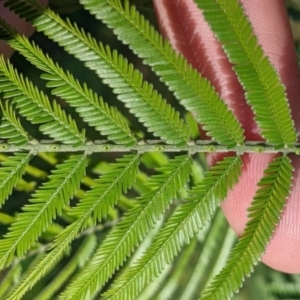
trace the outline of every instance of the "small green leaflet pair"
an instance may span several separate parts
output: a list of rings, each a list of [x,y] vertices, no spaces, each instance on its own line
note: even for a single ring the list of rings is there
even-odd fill
[[[75,150],[90,144],[88,130],[80,129],[78,120],[107,138],[109,142],[126,146],[141,145],[138,130],[132,128],[123,115],[85,84],[80,83],[72,74],[61,67],[37,45],[17,33],[4,21],[0,19],[0,36],[30,62],[43,72],[42,77],[54,97],[64,100],[68,106],[74,108],[76,115],[68,114],[61,104],[37,88],[31,80],[22,75],[6,60],[0,59],[1,122],[0,133],[4,148],[13,145],[16,153],[10,156],[1,154],[0,183],[0,207],[5,204],[15,187],[32,191],[29,202],[22,207],[22,211],[10,221],[8,230],[0,241],[0,269],[8,268],[3,282],[17,281],[16,285],[1,284],[0,293],[6,299],[20,299],[55,267],[62,267],[61,259],[73,249],[67,268],[39,294],[37,299],[92,299],[101,293],[104,299],[134,299],[179,255],[182,250],[207,223],[213,222],[218,206],[237,182],[242,171],[242,156],[226,157],[208,170],[204,178],[193,180],[197,171],[197,159],[189,154],[182,154],[170,159],[164,154],[138,152],[124,155],[105,171],[101,170],[99,178],[88,165],[91,152]],[[180,113],[163,98],[153,85],[144,80],[142,74],[118,52],[96,40],[88,33],[32,0],[7,0],[6,5],[32,23],[37,29],[95,72],[132,114],[161,142],[179,147],[191,143],[190,130]],[[244,145],[243,131],[238,121],[209,83],[164,41],[148,22],[128,1],[110,0],[80,0],[83,7],[114,31],[117,37],[150,67],[175,96],[178,101],[187,111],[191,112],[215,142],[230,149]],[[196,1],[219,40],[223,43],[229,58],[234,64],[237,75],[247,91],[247,100],[255,113],[257,122],[267,143],[276,148],[295,147],[297,137],[283,86],[274,69],[262,52],[238,1],[200,0]],[[232,252],[226,265],[203,292],[201,299],[228,299],[237,291],[260,258],[278,221],[291,187],[293,170],[290,158],[281,154],[270,163],[258,185],[258,189],[249,212],[250,221]],[[26,272],[19,270],[14,276],[10,275],[18,257],[24,257],[43,247],[40,239],[46,233],[55,232],[46,251],[37,251]],[[34,163],[35,151],[26,149],[48,141],[55,145],[56,155],[38,153],[39,157],[51,163],[53,171],[45,170]],[[24,119],[53,140],[42,142],[31,136],[24,125]],[[23,178],[23,173],[34,177],[43,176],[43,171],[47,176],[47,181],[32,189]],[[143,172],[148,154],[157,174],[149,176]],[[65,145],[73,146],[74,153],[66,158],[61,156]],[[108,219],[112,221],[112,230],[102,235],[97,235],[97,229],[102,234]],[[141,249],[145,252],[126,264],[136,249]],[[54,222],[58,216],[64,219],[66,227]],[[127,199],[127,190],[136,192],[138,196]],[[80,248],[73,248],[72,242],[81,240]],[[70,202],[75,195],[79,200],[74,207]],[[143,246],[152,233],[150,246]],[[158,225],[160,219],[162,223],[154,234],[152,229]],[[179,204],[174,200],[178,197],[185,200]],[[89,187],[87,191],[82,189],[82,182]],[[112,284],[106,285],[114,275]]]

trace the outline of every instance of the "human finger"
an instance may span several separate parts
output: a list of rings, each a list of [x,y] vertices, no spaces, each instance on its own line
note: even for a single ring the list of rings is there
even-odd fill
[[[221,46],[205,21],[202,14],[192,0],[154,0],[161,30],[170,41],[177,51],[181,52],[194,67],[211,81],[222,98],[234,112],[245,130],[246,140],[262,140],[251,110],[244,98],[244,92]],[[292,110],[292,115],[299,130],[299,114],[297,98],[300,91],[299,74],[293,42],[283,1],[279,0],[273,1],[245,0],[241,2],[258,38],[259,42],[280,76],[286,88]],[[299,157],[292,156],[292,160],[295,167],[293,190],[290,195],[279,225],[263,257],[263,261],[270,266],[279,270],[292,273],[300,272],[300,222],[299,214],[300,210],[300,205],[297,200],[299,181]],[[230,224],[237,233],[241,235],[247,221],[247,209],[257,189],[257,184],[269,162],[274,158],[274,154],[244,154],[243,159],[243,171],[238,185],[229,194],[226,200],[222,205],[223,210]],[[208,161],[211,165],[221,158],[221,155],[208,155]]]

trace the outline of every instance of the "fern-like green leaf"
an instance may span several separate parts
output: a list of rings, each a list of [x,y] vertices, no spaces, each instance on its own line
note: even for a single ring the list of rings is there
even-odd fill
[[[264,252],[278,222],[286,200],[290,192],[290,188],[292,183],[293,169],[290,159],[286,156],[282,156],[274,159],[265,171],[265,175],[258,184],[259,188],[250,207],[248,216],[250,220],[247,223],[246,228],[239,241],[233,250],[229,259],[225,267],[214,279],[205,292],[202,299],[212,300],[223,299],[230,299],[234,292],[238,291],[242,284],[245,277],[251,273],[255,264],[260,260],[261,256]]]
[[[84,299],[88,295],[94,295],[107,281],[112,275],[124,262],[137,245],[142,241],[145,236],[161,216],[180,189],[184,187],[191,171],[191,160],[188,155],[177,157],[164,166],[158,169],[162,174],[152,177],[148,184],[153,190],[140,197],[133,208],[127,212],[123,219],[111,232],[95,254],[90,263],[82,272],[71,284],[61,296],[61,299]]]
[[[231,62],[236,73],[246,92],[246,98],[253,110],[262,135],[269,143],[277,147],[288,146],[292,146],[296,143],[297,137],[290,111],[284,87],[281,82],[278,75],[261,48],[253,31],[250,24],[244,15],[242,7],[238,0],[196,0],[197,4],[202,9],[206,19],[223,46]]]
[[[17,219],[10,228],[4,239],[0,240],[0,268],[7,266],[11,262],[16,252],[18,256],[21,256],[27,252],[31,245],[36,241],[39,236],[47,227],[57,215],[62,213],[63,207],[67,205],[70,199],[79,187],[80,182],[84,175],[87,162],[85,155],[77,155],[69,159],[62,164],[57,166],[57,169],[53,171],[53,174],[49,176],[50,180],[44,184],[41,188],[37,190],[29,204],[24,207],[22,212],[18,215]]]
[[[13,109],[11,105],[10,107],[6,101],[4,105],[2,104],[4,103],[0,102],[0,110],[2,113],[2,119],[0,125],[0,139],[7,139],[7,142],[11,144],[16,144],[14,145],[20,146],[24,144],[29,142],[29,137],[27,133],[22,126]]]
[[[93,189],[87,192],[85,196],[74,210],[74,215],[78,214],[79,218],[64,229],[57,237],[51,247],[52,250],[39,261],[35,268],[22,282],[7,300],[14,300],[21,299],[25,293],[29,289],[47,272],[48,272],[51,266],[60,258],[77,235],[88,223],[90,221],[90,217],[94,217],[94,223],[98,219],[102,218],[106,215],[109,208],[117,202],[123,191],[125,192],[133,183],[135,179],[139,162],[139,155],[126,155],[122,158],[118,159],[112,171],[102,176]]]
[[[5,31],[5,39],[11,39],[9,44],[20,53],[26,57],[26,59],[45,72],[41,77],[48,81],[47,86],[52,88],[52,94],[62,98],[72,106],[76,108],[76,110],[86,123],[94,127],[104,135],[118,144],[125,144],[130,145],[136,143],[136,139],[130,131],[127,124],[123,120],[118,111],[104,103],[102,99],[85,85],[82,86],[69,72],[65,72],[61,67],[54,63],[52,59],[41,51],[39,47],[32,43],[25,37],[17,34],[5,21],[0,19],[0,30]]]
[[[204,180],[199,183],[192,191],[192,196],[188,199],[186,203],[179,207],[156,237],[153,243],[144,255],[125,273],[115,281],[111,289],[104,294],[104,299],[134,299],[137,294],[150,282],[161,273],[165,266],[171,262],[178,253],[185,243],[189,243],[190,240],[211,217],[214,213],[221,200],[226,197],[228,189],[232,187],[238,180],[241,169],[242,162],[240,157],[228,157],[221,161],[208,172]]]
[[[74,26],[68,20],[67,23],[49,9],[45,9],[43,14],[34,20],[33,23],[37,30],[41,31],[60,45],[68,52],[80,60],[84,62],[87,67],[95,71],[100,78],[113,89],[113,92],[117,94],[120,101],[124,102],[131,112],[137,116],[147,127],[149,131],[164,139],[169,143],[181,145],[187,143],[190,137],[188,128],[180,117],[178,112],[166,102],[158,92],[154,89],[152,85],[143,80],[141,73],[133,68],[133,65],[128,63],[126,59],[115,51],[111,51],[109,47],[99,43],[88,34]],[[26,11],[26,7],[31,6],[32,13],[35,17],[38,12],[44,10],[38,5],[29,1],[18,0],[18,12]],[[15,10],[15,2],[8,1],[6,5]]]
[[[84,133],[79,132],[75,121],[63,111],[59,105],[54,100],[52,106],[47,96],[36,88],[28,79],[17,73],[9,62],[2,57],[0,57],[0,92],[4,93],[3,97],[7,99],[11,99],[19,109],[19,113],[35,124],[45,123],[40,126],[40,131],[58,141],[68,144],[82,144],[85,140]]]
[[[157,33],[154,29],[144,17],[138,13],[134,7],[129,5],[129,1],[125,1],[124,7],[119,0],[80,0],[84,7],[114,30],[115,33],[121,41],[125,43],[139,56],[144,59],[144,62],[152,67],[153,69],[175,94],[188,111],[192,111],[198,122],[204,125],[203,127],[213,139],[229,147],[243,143],[243,131],[239,123],[227,106],[220,98],[208,81],[189,65],[184,58],[176,53],[167,41],[163,41],[161,35]]]
[[[12,192],[13,189],[21,178],[25,171],[26,166],[29,162],[30,156],[28,153],[16,153],[16,155],[12,156],[6,161],[1,163],[0,174],[0,208]]]

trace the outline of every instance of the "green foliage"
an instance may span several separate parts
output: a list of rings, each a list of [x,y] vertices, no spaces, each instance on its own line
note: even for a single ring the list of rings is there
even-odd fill
[[[51,58],[43,53],[36,45],[29,43],[26,38],[14,34],[16,37],[14,47],[30,61],[47,73],[43,74],[42,78],[47,80],[47,86],[53,89],[52,94],[65,100],[70,106],[75,107],[78,113],[86,123],[98,130],[104,135],[107,135],[109,139],[119,144],[131,144],[136,142],[136,140],[130,131],[127,124],[113,107],[109,107],[101,98],[85,85],[82,86],[70,73],[66,73],[63,69],[53,62]],[[87,102],[91,103],[89,107],[85,106]]]
[[[71,284],[69,288],[62,296],[63,299],[72,299],[83,298],[86,293],[92,295],[103,286],[116,269],[125,261],[127,256],[132,252],[143,239],[170,204],[170,202],[176,196],[176,192],[183,188],[188,176],[191,171],[190,156],[182,156],[170,161],[168,165],[159,170],[163,173],[152,177],[148,184],[153,189],[139,198],[135,206],[127,212],[123,218],[107,237],[106,243],[103,243],[96,252],[89,267],[85,269]],[[94,274],[92,278],[90,274]]]
[[[34,67],[42,80],[28,74],[23,75],[10,61],[0,58],[0,209],[0,283],[0,298],[12,300],[21,299],[93,299],[97,298],[112,299],[230,299],[260,259],[280,218],[280,214],[291,189],[293,170],[290,159],[282,147],[289,147],[288,152],[296,152],[296,134],[283,86],[273,67],[264,55],[238,1],[196,1],[203,11],[209,24],[224,47],[238,77],[245,89],[248,102],[255,114],[258,126],[269,145],[261,145],[259,149],[282,152],[269,164],[261,180],[249,211],[249,221],[244,232],[231,251],[235,236],[218,208],[230,190],[234,189],[243,171],[243,153],[254,149],[245,139],[242,128],[234,114],[216,92],[211,83],[189,65],[183,56],[178,55],[138,10],[127,1],[113,0],[81,0],[82,7],[104,23],[104,28],[111,28],[118,39],[132,50],[135,58],[123,55],[120,45],[116,49],[109,43],[105,44],[72,21],[63,18],[49,8],[42,7],[34,0],[7,0],[6,5],[33,24],[37,30],[62,47],[79,67],[81,61],[89,75],[80,77],[55,59],[37,42],[20,35],[4,21],[0,19],[0,37],[5,40]],[[230,153],[207,170],[198,151],[213,151],[217,148]],[[270,284],[272,296],[299,293],[296,289],[297,277],[287,286],[284,276],[278,289]],[[191,114],[214,141],[194,141],[190,136],[196,136]],[[95,86],[86,82],[89,76],[96,76]],[[147,76],[146,65],[153,70],[153,76]],[[277,273],[269,271],[274,282]],[[156,82],[158,78],[168,90]]]

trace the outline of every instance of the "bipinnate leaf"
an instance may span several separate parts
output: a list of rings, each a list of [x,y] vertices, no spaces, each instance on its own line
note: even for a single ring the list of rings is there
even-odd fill
[[[293,176],[293,169],[290,158],[286,156],[279,156],[272,161],[264,172],[264,176],[258,184],[259,188],[249,209],[249,219],[244,232],[232,252],[230,257],[222,271],[215,277],[204,293],[202,299],[209,300],[230,299],[235,292],[241,287],[245,277],[250,275],[253,270],[254,265],[258,262],[263,254],[279,220],[288,196],[290,192]]]
[[[124,262],[130,254],[141,242],[146,235],[154,226],[163,213],[168,207],[178,192],[183,188],[189,177],[191,170],[191,159],[189,155],[183,155],[170,160],[169,163],[158,169],[161,174],[153,176],[148,183],[152,190],[139,197],[133,208],[128,211],[120,222],[111,232],[100,246],[91,260],[89,265],[76,277],[62,294],[60,299],[84,299],[88,294],[90,298],[103,286],[114,273]]]
[[[104,293],[104,299],[125,299],[134,299],[139,292],[150,282],[162,272],[166,264],[170,264],[180,251],[184,244],[189,243],[192,237],[208,222],[220,203],[220,201],[226,197],[228,191],[238,180],[242,164],[241,157],[228,157],[221,161],[208,172],[206,177],[191,191],[191,195],[183,205],[179,206],[160,232],[156,236],[153,243],[142,257],[135,262],[127,271],[117,278],[110,289]]]
[[[284,87],[282,84],[278,75],[261,48],[248,20],[245,18],[240,1],[236,0],[196,0],[197,4],[203,11],[204,16],[220,42],[222,43],[228,57],[233,64],[233,68],[237,75],[246,92],[246,99],[251,106],[255,114],[255,119],[259,126],[262,136],[266,139],[268,143],[275,145],[276,147],[293,146],[297,139],[297,135],[291,115],[289,106]]]
[[[44,184],[41,188],[37,189],[30,202],[30,204],[25,205],[22,212],[17,216],[16,221],[12,224],[4,238],[0,240],[0,269],[10,264],[15,255],[21,256],[25,254],[36,241],[41,233],[43,232],[56,216],[62,213],[63,207],[67,205],[74,194],[79,187],[80,182],[84,175],[87,162],[85,155],[76,155],[59,165],[56,168],[49,177],[49,181]]]
[[[0,209],[11,193],[12,193],[13,189],[20,179],[21,179],[26,167],[29,162],[30,156],[28,153],[17,153],[13,156],[10,156],[7,161],[1,162],[0,175]]]
[[[0,294],[7,300],[17,300],[30,297],[26,293],[39,281],[48,274],[47,283],[35,296],[36,300],[57,298],[59,291],[61,300],[93,299],[103,290],[102,299],[135,299],[151,281],[163,274],[152,287],[156,290],[145,294],[164,298],[165,293],[170,287],[170,297],[193,299],[207,286],[231,248],[234,233],[223,226],[225,219],[215,215],[217,207],[237,182],[242,171],[242,153],[254,148],[244,141],[244,133],[240,123],[210,83],[164,40],[161,36],[128,0],[79,0],[83,7],[114,31],[117,37],[148,65],[175,96],[181,105],[193,115],[221,151],[237,146],[236,153],[231,153],[211,167],[204,178],[194,171],[190,155],[207,143],[202,141],[194,147],[190,142],[190,129],[177,112],[123,55],[93,38],[89,33],[40,4],[38,0],[6,0],[5,5],[30,22],[40,31],[97,74],[129,111],[158,139],[154,141],[140,141],[128,124],[123,115],[57,63],[33,42],[19,34],[0,18],[0,38],[5,40],[31,63],[43,72],[42,78],[57,100],[53,100],[13,67],[10,62],[0,58],[0,151],[18,151],[12,156],[1,154],[0,181],[0,208],[20,181],[24,173],[35,179],[46,175],[49,171],[34,161],[28,165],[32,152],[54,167],[45,184],[39,185],[19,214],[2,213],[9,227],[0,241],[0,270],[17,262],[17,266],[26,265],[26,270],[17,271],[18,281],[16,288],[0,285]],[[195,0],[225,51],[245,92],[248,104],[253,109],[259,130],[268,145],[262,145],[263,150],[286,147],[295,151],[296,134],[285,90],[278,75],[261,48],[238,0]],[[279,153],[265,171],[249,211],[249,222],[223,270],[216,276],[203,294],[203,300],[229,299],[240,287],[264,252],[277,224],[291,188],[293,169],[289,156]],[[106,158],[92,154],[90,171],[99,157],[101,161],[93,171],[102,174],[96,179],[84,176],[87,165],[87,156],[94,151],[102,151],[106,147],[98,148],[100,142],[86,141],[85,132],[78,129],[77,123],[92,128],[108,138],[110,145],[106,149],[135,153],[125,154],[109,167],[101,162]],[[140,156],[153,142],[155,152],[165,146],[168,150],[189,152],[168,160],[166,155],[151,154],[143,156],[141,170],[139,170]],[[53,141],[34,141],[26,131],[30,124],[39,126],[40,133],[48,135]],[[202,233],[201,253],[193,254],[198,241],[184,247],[210,220],[212,225]],[[64,156],[40,152],[47,148],[59,152],[69,150],[79,152],[57,165]],[[37,184],[33,181],[22,186],[22,193],[31,192]],[[194,261],[196,267],[184,275],[184,263]],[[60,100],[76,112],[74,118],[67,114]],[[153,169],[154,165],[159,167],[156,175],[150,176],[145,169]],[[75,206],[69,208],[69,200],[75,195],[79,199]],[[167,210],[177,195],[185,200],[176,201],[177,206]],[[67,225],[51,223],[59,215]],[[38,243],[39,239],[47,239],[51,239],[48,245]],[[67,253],[70,257],[62,269],[63,258]],[[100,232],[108,226],[115,226],[110,232]],[[156,289],[161,283],[166,284],[159,294]],[[49,278],[55,267],[58,271],[55,278]],[[218,248],[227,237],[231,242]],[[105,223],[107,215],[116,219]],[[79,189],[82,182],[87,190]],[[97,242],[99,246],[91,258]],[[187,181],[191,190],[185,190]],[[8,276],[5,285],[13,279]],[[204,254],[207,263],[201,259]],[[173,284],[184,278],[180,284]],[[117,214],[121,219],[117,224]],[[178,259],[171,265],[180,252]]]
[[[110,27],[121,41],[129,46],[139,57],[143,58],[145,64],[150,65],[155,72],[159,75],[161,80],[166,84],[180,102],[187,110],[192,111],[196,119],[213,139],[229,147],[242,144],[244,139],[242,128],[233,113],[218,95],[210,83],[198,73],[198,71],[192,68],[182,56],[176,53],[168,42],[163,40],[161,36],[137,10],[126,1],[123,5],[120,0],[80,0],[85,8]]]

